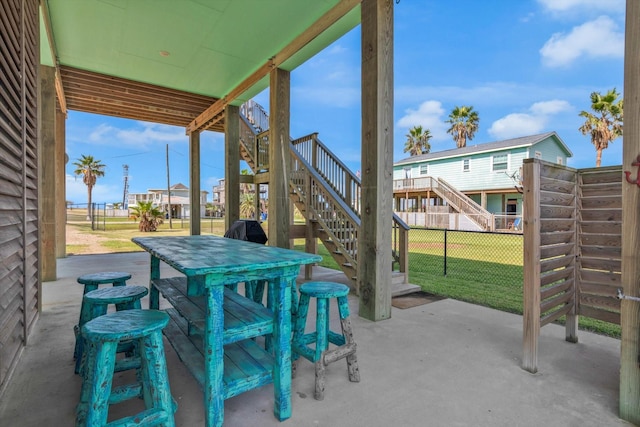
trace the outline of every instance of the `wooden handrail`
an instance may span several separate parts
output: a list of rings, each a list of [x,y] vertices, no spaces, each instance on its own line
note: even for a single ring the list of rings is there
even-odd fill
[[[290,186],[313,212],[318,221],[345,254],[354,267],[357,261],[357,236],[360,230],[361,206],[361,194],[362,188],[360,179],[319,140],[317,132],[291,141],[292,168],[290,180]],[[241,120],[241,143],[249,155],[254,171],[268,169],[268,148],[269,142],[268,117],[264,109],[256,102],[240,107],[241,115],[250,111],[254,118]],[[399,216],[393,213],[393,243],[392,252],[395,266],[402,272],[408,272],[408,232],[410,228]],[[348,245],[344,242],[346,234],[355,238]],[[249,141],[249,131],[255,136]],[[334,224],[338,224],[339,230],[334,230]]]

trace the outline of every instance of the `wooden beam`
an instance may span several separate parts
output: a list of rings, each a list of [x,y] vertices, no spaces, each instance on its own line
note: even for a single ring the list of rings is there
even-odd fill
[[[56,109],[55,136],[55,146],[56,190],[55,202],[56,204],[56,258],[62,258],[66,257],[66,175],[65,169],[68,159],[66,153],[66,115],[60,110]]]
[[[272,57],[268,59],[265,63],[226,95],[214,103],[191,122],[186,128],[186,132],[189,133],[211,126],[215,120],[220,120],[225,107],[250,88],[265,77],[273,70],[289,59],[350,11],[359,4],[362,0],[342,0],[327,12],[295,39]]]
[[[636,0],[627,0],[626,5],[624,83],[625,115],[623,149],[623,170],[630,171],[632,176],[636,177],[637,167],[632,165],[640,154],[640,3]],[[638,361],[640,350],[640,303],[632,300],[622,300],[621,305],[621,341],[620,394],[619,398],[620,417],[636,425],[640,425],[640,367]],[[640,200],[640,187],[623,179],[622,196],[622,283],[624,295],[640,297],[640,264],[637,259],[640,252],[640,214],[638,207]]]
[[[535,159],[525,159],[523,166],[523,197],[525,201],[523,208],[523,225],[524,253],[523,278],[524,282],[523,289],[523,355],[522,368],[532,373],[537,372],[538,358],[538,341],[541,327],[540,310],[541,295],[540,290],[540,247],[541,243],[540,236],[540,162]]]
[[[200,132],[194,132],[189,135],[189,158],[190,184],[189,188],[190,198],[190,235],[201,235],[200,194],[200,173],[201,169],[200,160]]]
[[[39,193],[38,197],[39,227],[39,254],[41,262],[41,277],[43,281],[52,281],[57,279],[56,254],[56,169],[55,154],[56,150],[55,121],[56,110],[55,79],[55,68],[41,65],[39,69],[39,96],[38,132],[39,136],[38,153],[38,175]]]
[[[55,89],[59,106],[62,113],[66,116],[67,112],[67,108],[66,99],[64,91],[57,53],[55,46],[55,43],[52,31],[48,4],[48,0],[41,0],[40,2],[42,10],[43,21],[51,53],[52,58],[54,62],[55,72]]]
[[[239,107],[230,105],[226,107],[225,132],[225,230],[229,229],[233,223],[239,219],[239,211],[240,199],[239,195],[240,175],[240,158],[239,151],[240,143],[239,120]]]
[[[393,130],[394,126],[393,113],[393,10],[395,0],[363,0],[361,8],[362,54],[362,139],[361,147],[362,159],[362,192],[361,229],[358,239],[357,287],[360,294],[359,315],[364,318],[377,321],[391,318],[392,218],[393,176]]]
[[[290,72],[280,69],[276,69],[271,72],[270,85],[270,104],[269,129],[270,133],[269,154],[269,168],[271,181],[269,183],[268,231],[268,245],[285,248],[289,248],[290,212],[289,181],[290,159],[289,147],[290,135],[289,131],[290,121]]]

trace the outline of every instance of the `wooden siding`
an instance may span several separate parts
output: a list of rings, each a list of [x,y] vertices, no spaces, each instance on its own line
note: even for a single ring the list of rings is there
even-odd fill
[[[534,159],[524,161],[524,186],[525,202],[524,225],[525,252],[524,263],[524,301],[523,368],[532,372],[537,371],[537,339],[541,327],[566,315],[566,341],[577,342],[577,315],[584,316],[620,325],[620,301],[616,296],[621,285],[622,207],[622,167],[597,168],[578,170]]]
[[[8,378],[13,370],[31,329],[38,315],[39,284],[38,269],[38,231],[37,116],[39,43],[38,0],[7,0],[0,3],[0,119],[0,390],[4,390]]]
[[[579,311],[581,315],[613,323],[620,324],[620,301],[616,296],[616,292],[621,286],[622,194],[622,172],[620,167],[609,167],[582,170],[578,172],[579,191],[578,208],[579,215],[578,232],[579,255],[578,262],[579,294]]]

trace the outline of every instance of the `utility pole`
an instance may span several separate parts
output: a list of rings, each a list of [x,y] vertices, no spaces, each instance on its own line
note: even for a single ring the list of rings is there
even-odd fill
[[[172,217],[171,196],[170,184],[169,165],[169,146],[170,145],[166,144],[166,163],[167,179],[168,201],[168,208],[169,226],[171,230],[172,228]]]
[[[129,207],[127,205],[128,191],[128,171],[129,167],[127,164],[123,164],[123,177],[124,185],[123,196],[122,209],[125,210]]]

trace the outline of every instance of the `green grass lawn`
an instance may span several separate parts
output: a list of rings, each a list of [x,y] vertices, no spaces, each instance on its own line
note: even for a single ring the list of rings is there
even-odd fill
[[[447,232],[447,253],[446,276],[444,266],[444,234],[442,230],[411,229],[409,237],[409,282],[420,286],[425,292],[521,315],[523,310],[523,261],[522,234],[509,234]],[[106,222],[106,231],[91,231],[89,223],[73,224],[85,232],[108,238],[100,244],[110,252],[140,251],[139,247],[130,241],[134,237],[151,235],[137,231],[137,223],[126,219]],[[620,326],[581,316],[579,323],[581,329],[620,338]],[[173,229],[169,229],[168,221],[161,225],[158,231],[150,234],[155,236],[166,235],[189,235],[189,221],[173,220]],[[202,234],[224,235],[224,219],[202,219],[201,228]],[[320,266],[340,270],[338,266],[324,246],[318,243],[318,252],[323,258]],[[296,250],[304,251],[304,239],[294,241]],[[72,253],[78,249],[68,245],[67,252]],[[266,232],[267,223],[263,223]]]

